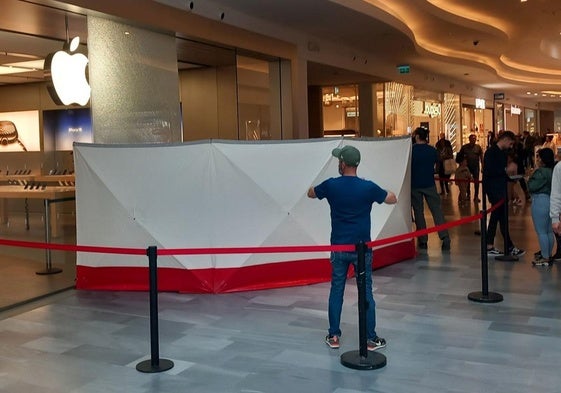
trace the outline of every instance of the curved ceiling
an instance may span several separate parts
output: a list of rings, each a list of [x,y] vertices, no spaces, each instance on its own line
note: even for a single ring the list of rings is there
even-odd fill
[[[497,91],[508,91],[510,95],[547,101],[561,102],[561,2],[550,0],[414,0],[285,0],[281,1],[243,0],[207,0],[213,3],[317,37],[328,37],[332,41],[342,43],[370,53],[380,54],[399,63],[407,63],[438,75],[442,75]],[[174,0],[163,0],[170,3]]]

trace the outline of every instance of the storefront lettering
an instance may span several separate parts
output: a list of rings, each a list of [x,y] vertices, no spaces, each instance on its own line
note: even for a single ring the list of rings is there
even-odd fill
[[[439,103],[429,103],[425,102],[424,105],[424,109],[423,114],[424,114],[432,118],[436,117],[441,115],[441,104]]]

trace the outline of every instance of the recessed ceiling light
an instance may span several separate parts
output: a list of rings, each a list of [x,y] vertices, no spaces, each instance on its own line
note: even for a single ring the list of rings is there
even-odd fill
[[[528,91],[529,92],[526,92],[527,95],[531,95],[532,93]]]

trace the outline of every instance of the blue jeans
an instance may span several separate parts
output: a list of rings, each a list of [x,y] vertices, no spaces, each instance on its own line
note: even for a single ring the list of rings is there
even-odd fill
[[[350,265],[354,266],[356,276],[358,259],[357,261],[357,252],[331,252],[332,275],[329,299],[328,315],[329,319],[329,335],[341,336],[340,324],[347,273]],[[376,325],[375,310],[375,303],[372,292],[372,250],[367,250],[365,257],[365,271],[366,303],[367,301],[366,315],[367,339],[375,339],[377,335],[375,329]]]
[[[542,255],[545,259],[551,257],[551,253],[554,245],[554,235],[553,235],[551,219],[549,215],[550,197],[548,194],[532,194],[532,199],[531,210],[533,223],[538,239]]]

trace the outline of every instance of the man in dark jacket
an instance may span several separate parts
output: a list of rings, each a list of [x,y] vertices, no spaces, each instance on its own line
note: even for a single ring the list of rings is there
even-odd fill
[[[467,160],[469,170],[475,182],[474,185],[474,196],[473,198],[474,202],[480,202],[479,195],[479,182],[480,164],[483,160],[483,151],[480,145],[476,143],[477,139],[476,134],[471,134],[469,137],[469,142],[461,147],[459,154],[462,154]],[[471,191],[470,182],[468,184],[468,195]]]
[[[488,198],[493,206],[503,198],[507,204],[507,183],[509,179],[509,175],[515,175],[517,172],[517,166],[515,162],[511,162],[507,164],[507,151],[512,148],[515,141],[515,135],[510,131],[503,131],[499,136],[496,144],[487,149],[484,156],[483,175],[483,187]],[[488,225],[486,243],[487,241],[487,252],[489,256],[502,256],[503,252],[494,247],[494,240],[498,223],[500,226],[501,234],[508,239],[508,254],[515,256],[520,256],[524,255],[525,251],[514,246],[508,232],[508,228],[506,224],[506,214],[505,209],[501,206],[491,212]]]

